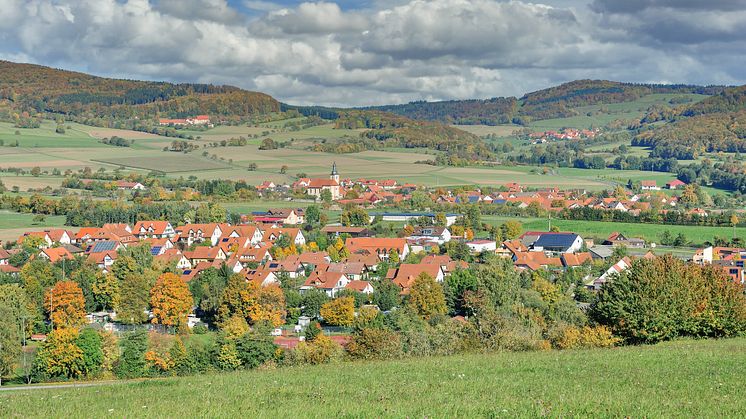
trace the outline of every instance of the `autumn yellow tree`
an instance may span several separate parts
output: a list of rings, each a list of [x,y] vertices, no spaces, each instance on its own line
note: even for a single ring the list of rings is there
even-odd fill
[[[408,304],[415,312],[425,319],[429,319],[435,315],[440,314],[445,314],[447,309],[444,292],[440,284],[436,282],[434,278],[423,271],[415,280],[410,289]]]
[[[51,322],[55,328],[77,327],[82,326],[85,322],[86,311],[85,310],[85,300],[81,289],[77,283],[72,281],[61,281],[56,283],[54,287],[46,292],[45,297],[45,307],[49,314]]]
[[[53,330],[49,335],[39,351],[35,360],[35,369],[43,371],[50,377],[58,377],[75,378],[79,377],[83,374],[85,362],[82,349],[75,343],[79,335],[77,329],[70,327]]]
[[[218,312],[218,317],[222,330],[236,323],[235,315],[241,317],[251,324],[261,321],[268,321],[274,326],[284,325],[286,312],[284,294],[279,286],[274,285],[263,287],[254,282],[248,282],[239,275],[235,275],[230,278],[223,294]]]
[[[285,306],[285,298],[282,289],[276,285],[271,285],[266,287],[262,287],[254,282],[250,282],[248,287],[244,292],[242,298],[246,308],[246,312],[252,324],[262,321],[267,321],[276,327],[285,323],[285,317],[286,313]]]
[[[351,296],[346,296],[332,300],[322,305],[320,310],[320,314],[326,323],[337,326],[351,326],[354,320],[354,298]]]
[[[151,291],[151,304],[154,323],[170,326],[181,326],[186,324],[188,315],[191,312],[193,304],[193,298],[185,282],[175,274],[171,273],[163,273],[157,280]]]

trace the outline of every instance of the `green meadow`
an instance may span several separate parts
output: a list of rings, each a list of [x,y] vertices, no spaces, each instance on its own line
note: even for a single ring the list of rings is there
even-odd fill
[[[4,210],[0,210],[0,242],[11,241],[15,240],[26,231],[31,230],[37,231],[45,228],[62,227],[65,222],[65,216],[45,216],[43,221],[34,221],[34,214],[22,214]]]
[[[642,97],[634,101],[611,104],[594,105],[575,108],[579,115],[573,117],[542,120],[533,122],[529,125],[532,129],[555,130],[567,127],[582,128],[602,127],[615,120],[624,120],[639,119],[646,114],[648,107],[655,105],[668,105],[670,100],[676,98],[683,98],[690,99],[692,104],[704,99],[708,96],[693,94],[650,94]]]
[[[522,223],[524,231],[548,231],[550,220],[552,227],[558,227],[561,231],[568,231],[577,233],[586,238],[605,239],[613,232],[620,232],[628,236],[642,238],[649,242],[659,242],[660,235],[665,231],[669,231],[672,235],[683,234],[696,245],[713,240],[715,236],[731,238],[734,232],[732,227],[647,224],[612,222],[577,220],[534,218],[521,218],[484,215],[482,218],[484,222],[491,224],[501,224],[508,220],[516,220]],[[738,227],[735,231],[737,237],[746,239],[746,227]]]
[[[650,346],[624,347],[613,349],[479,354],[287,368],[140,381],[103,386],[0,392],[0,411],[5,418],[192,417],[311,417],[318,418],[341,417],[616,417],[742,417],[746,409],[746,387],[742,384],[746,371],[746,338],[723,340],[681,340]]]

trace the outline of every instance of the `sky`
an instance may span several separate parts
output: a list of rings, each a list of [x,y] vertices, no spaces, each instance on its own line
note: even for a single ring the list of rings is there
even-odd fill
[[[342,0],[335,2],[311,2],[260,0],[0,0],[0,59],[34,63],[110,77],[181,82],[228,84],[269,94],[286,103],[349,106],[404,103],[414,100],[443,100],[516,96],[576,79],[602,79],[632,82],[708,84],[746,84],[746,0],[537,0],[533,2],[521,0]]]

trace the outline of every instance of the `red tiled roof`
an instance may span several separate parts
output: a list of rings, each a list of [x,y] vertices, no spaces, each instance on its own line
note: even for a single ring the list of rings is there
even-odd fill
[[[326,187],[339,186],[338,182],[332,179],[311,179],[309,183],[308,188],[319,188]]]

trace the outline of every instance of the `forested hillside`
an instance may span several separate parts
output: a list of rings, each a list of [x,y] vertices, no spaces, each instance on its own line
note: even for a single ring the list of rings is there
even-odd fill
[[[534,120],[571,117],[580,114],[575,108],[589,105],[618,103],[634,101],[646,95],[657,93],[690,93],[710,95],[721,93],[725,87],[717,86],[667,85],[634,84],[600,80],[579,80],[527,94],[519,99],[512,97],[502,97],[483,100],[472,100],[429,102],[419,101],[401,105],[391,105],[363,108],[385,111],[420,120],[433,120],[451,124],[477,124],[494,125],[507,123],[526,124]]]
[[[704,114],[691,117],[680,117],[672,122],[642,131],[632,141],[632,145],[647,146],[652,148],[651,157],[686,159],[688,160],[696,158],[704,152],[746,152],[746,111]]]
[[[84,118],[120,118],[185,117],[198,114],[222,116],[243,117],[279,111],[279,102],[267,94],[246,91],[232,86],[219,86],[204,84],[177,84],[157,82],[111,79],[35,65],[0,61],[0,116],[17,118],[24,114],[50,113],[61,114],[80,120]]]
[[[518,100],[513,97],[505,98],[499,97],[483,100],[459,100],[436,102],[417,101],[399,105],[390,105],[368,108],[396,114],[419,120],[439,121],[449,124],[482,124],[486,125],[507,124],[511,122],[518,109]]]
[[[728,112],[734,112],[742,110],[746,110],[746,85],[737,87],[726,89],[719,93],[696,104],[690,106],[685,109],[683,113],[684,116],[691,116],[704,114]]]
[[[382,143],[389,147],[426,148],[447,152],[451,161],[442,161],[443,164],[455,164],[457,159],[472,161],[486,160],[493,157],[492,153],[485,143],[475,135],[453,127],[436,122],[424,121],[417,121],[404,117],[384,112],[374,111],[352,110],[340,112],[336,124],[336,128],[355,129],[368,129],[361,134],[364,139],[374,140],[378,143]]]
[[[633,138],[633,144],[652,147],[651,157],[674,157],[680,159],[693,159],[705,152],[746,152],[746,86],[725,89],[719,93],[692,105],[678,107],[674,109],[663,109],[651,111],[642,121],[643,123],[666,121],[665,124],[643,126],[642,131]]]

